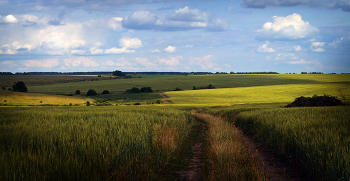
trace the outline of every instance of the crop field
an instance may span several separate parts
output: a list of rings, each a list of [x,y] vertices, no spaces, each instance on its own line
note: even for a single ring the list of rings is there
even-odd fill
[[[180,91],[164,92],[174,104],[179,104],[183,105],[190,104],[194,105],[196,104],[200,105],[215,106],[221,105],[250,104],[271,104],[269,103],[283,104],[287,105],[288,103],[293,102],[296,97],[305,96],[311,97],[316,94],[319,95],[323,95],[325,94],[339,97],[341,99],[343,94],[347,100],[350,98],[350,85],[343,83],[326,83],[322,84],[294,84],[282,85],[260,86],[246,87],[234,88],[214,89],[196,90]]]
[[[350,75],[240,75],[234,75],[142,76],[140,78],[116,79],[112,77],[82,76],[2,76],[0,82],[7,89],[17,81],[24,81],[28,88],[28,93],[0,90],[0,180],[170,180],[180,180],[172,171],[185,167],[189,162],[185,155],[190,155],[192,138],[199,126],[197,120],[202,120],[208,127],[204,160],[206,171],[204,180],[212,180],[232,178],[247,180],[265,180],[269,177],[249,151],[235,126],[245,132],[249,132],[262,142],[274,148],[275,154],[288,155],[301,164],[303,169],[315,180],[350,180],[350,119],[350,110],[348,106],[303,108],[282,108],[300,96],[327,95],[335,96],[345,103],[350,104]],[[155,92],[125,94],[124,91],[133,87],[151,87]],[[172,104],[157,104],[164,98],[158,93],[164,93]],[[85,96],[88,89],[95,89],[99,95],[95,96]],[[193,85],[197,88],[208,86],[211,83],[216,89],[193,90]],[[234,153],[231,148],[238,146],[243,149]],[[100,94],[104,90],[108,90],[110,94]],[[173,91],[177,86],[184,91]],[[80,90],[82,95],[76,95],[75,90]],[[92,106],[86,106],[86,101],[90,101]],[[193,109],[199,110],[194,115]],[[233,170],[241,167],[241,171]]]
[[[257,139],[270,145],[277,153],[292,155],[295,160],[301,161],[303,168],[317,180],[346,180],[350,179],[350,136],[349,132],[350,128],[350,108],[346,106],[340,107],[324,107],[302,108],[284,108],[246,111],[241,113],[236,116],[232,116],[231,111],[226,111],[226,116],[228,120],[234,123],[245,131],[248,131],[256,136]]]
[[[43,106],[48,105],[70,105],[68,104],[77,105],[83,105],[87,101],[92,101],[93,99],[88,98],[84,96],[85,97],[79,96],[71,96],[55,95],[51,95],[35,93],[31,93],[17,92],[0,90],[0,105],[17,106],[24,106],[39,105]]]
[[[116,92],[121,92],[134,87],[152,87],[153,90],[157,91],[169,91],[173,90],[177,87],[187,90],[192,90],[193,86],[198,87],[203,87],[211,84],[217,88],[226,88],[245,87],[260,86],[277,85],[300,84],[315,84],[336,82],[340,82],[349,84],[350,76],[348,75],[196,75],[192,76],[172,76],[166,77],[162,76],[158,77],[133,78],[129,79],[112,79],[99,81],[86,79],[86,81],[70,82],[44,85],[28,86],[28,92],[52,94],[73,94],[76,89],[86,93],[89,89],[93,89],[100,93],[104,90],[108,90],[113,93]]]
[[[173,161],[185,151],[184,146],[192,129],[195,124],[188,112],[164,107],[129,107],[76,107],[24,108],[20,109],[13,107],[0,109],[0,156],[1,160],[0,169],[0,180],[103,180],[116,179],[122,180],[135,179],[150,180],[159,179]]]

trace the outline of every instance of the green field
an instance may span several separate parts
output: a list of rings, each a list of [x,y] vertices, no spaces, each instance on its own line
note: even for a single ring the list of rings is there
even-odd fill
[[[345,103],[350,104],[350,75],[238,75],[231,75],[146,76],[140,78],[118,79],[107,77],[92,81],[92,75],[84,81],[81,76],[42,76],[28,77],[24,76],[2,77],[0,83],[8,88],[12,82],[23,80],[28,88],[28,93],[23,93],[4,90],[0,91],[0,143],[1,165],[0,180],[133,180],[137,179],[152,180],[177,179],[167,168],[176,169],[186,165],[183,158],[191,143],[189,137],[198,125],[190,113],[192,109],[202,109],[208,114],[216,115],[203,118],[210,128],[212,137],[230,133],[229,125],[235,125],[261,139],[261,141],[275,148],[276,154],[289,154],[298,161],[312,178],[319,180],[350,180],[350,157],[349,152],[350,144],[349,106],[311,108],[282,108],[299,96],[327,95],[336,96]],[[225,163],[213,161],[211,170],[225,170],[221,176],[211,171],[204,173],[206,180],[213,178],[227,178],[232,174],[228,166],[236,163]],[[125,94],[124,91],[133,87],[152,87],[154,93],[143,93]],[[89,89],[95,89],[99,94],[104,90],[108,90],[112,94],[92,96],[84,96]],[[237,153],[226,151],[220,147],[222,153],[233,161],[242,156]],[[246,173],[264,176],[252,162],[253,167],[245,167]],[[158,94],[164,92],[173,104],[157,104],[164,98]],[[239,136],[227,135],[224,140],[230,145]],[[20,105],[25,106],[56,105],[60,107],[7,107]],[[210,83],[215,89],[192,90],[193,86],[197,87],[207,87]],[[238,176],[237,178],[253,180],[259,176]],[[219,139],[207,137],[214,143],[219,142],[223,145]],[[184,89],[183,91],[171,91],[177,87]],[[85,105],[86,101],[92,102],[90,108]],[[75,95],[75,90],[80,90],[82,95]],[[225,119],[226,123],[219,120],[218,115]],[[70,103],[72,107],[61,107]],[[208,153],[217,154],[214,149]],[[196,120],[203,116],[198,113]],[[135,102],[142,105],[134,106]],[[213,155],[212,160],[218,159]]]

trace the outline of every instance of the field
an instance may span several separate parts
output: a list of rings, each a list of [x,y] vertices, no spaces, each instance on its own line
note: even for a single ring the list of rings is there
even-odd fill
[[[261,142],[273,148],[276,155],[290,155],[307,173],[307,177],[317,180],[350,180],[350,158],[349,115],[350,111],[348,106],[309,108],[282,108],[299,96],[327,95],[336,96],[345,103],[350,104],[350,75],[295,75],[199,75],[177,76],[139,76],[142,78],[116,79],[107,76],[100,78],[96,81],[97,77],[67,76],[41,76],[29,77],[16,75],[12,77],[3,76],[0,83],[7,88],[11,86],[11,82],[24,81],[28,88],[28,93],[15,92],[6,90],[0,90],[0,148],[1,168],[0,180],[136,180],[141,178],[145,180],[178,180],[179,176],[173,173],[189,164],[186,155],[191,155],[190,148],[199,128],[198,120],[204,122],[208,128],[205,140],[203,175],[203,180],[218,180],[234,178],[238,180],[266,180],[268,176],[240,136],[242,130],[253,135]],[[154,93],[145,93],[125,94],[124,91],[133,87],[152,87]],[[85,95],[88,89],[95,89],[100,95],[91,97]],[[167,95],[172,104],[164,104],[160,100],[164,99],[159,93]],[[205,87],[212,84],[216,89],[191,90],[194,88]],[[109,90],[110,94],[105,95],[100,94],[103,90]],[[75,90],[80,90],[82,95],[75,95]],[[184,91],[173,91],[177,86]],[[91,101],[91,107],[86,106],[86,101]],[[234,148],[242,151],[233,152]],[[25,106],[20,108],[11,106]]]

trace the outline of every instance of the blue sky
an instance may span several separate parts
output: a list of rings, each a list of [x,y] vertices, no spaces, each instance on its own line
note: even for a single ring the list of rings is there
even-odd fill
[[[27,72],[38,71],[42,72],[111,71],[115,70],[130,71],[197,71],[216,72],[275,71],[280,73],[299,72],[350,72],[350,0],[229,0],[193,0],[189,1],[155,0],[56,0],[49,1],[40,0],[0,0],[0,72]]]

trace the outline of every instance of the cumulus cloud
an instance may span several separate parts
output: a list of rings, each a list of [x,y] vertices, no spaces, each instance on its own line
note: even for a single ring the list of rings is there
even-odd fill
[[[128,38],[124,37],[119,40],[119,46],[123,47],[122,48],[118,48],[114,47],[109,49],[106,49],[105,52],[107,54],[116,54],[129,53],[133,53],[136,51],[133,49],[137,49],[143,47],[143,46],[140,39],[136,38]]]
[[[348,0],[335,0],[331,1],[325,0],[243,0],[243,1],[242,5],[247,8],[265,8],[268,6],[293,6],[304,5],[316,7],[326,7],[332,9],[341,9],[344,11],[350,11],[350,5]]]
[[[40,60],[24,60],[23,64],[27,67],[44,68],[51,68],[55,67],[59,65],[59,61],[56,59],[44,59]]]
[[[208,55],[201,57],[190,57],[189,65],[192,66],[199,66],[203,69],[215,69],[216,71],[217,67],[217,64],[212,61],[214,61],[216,60],[214,56],[209,54]]]
[[[99,64],[93,60],[91,59],[93,58],[85,57],[80,56],[82,57],[66,58],[64,59],[63,63],[66,69],[67,68],[78,68],[85,67],[83,68],[98,67],[99,65]]]
[[[174,57],[170,56],[169,58],[159,58],[157,62],[160,64],[161,64],[173,67],[178,66],[180,65],[180,61],[179,60],[184,58],[182,56],[178,56]]]
[[[171,13],[167,14],[160,14],[156,15],[150,11],[143,11],[145,10],[136,11],[122,20],[122,25],[124,28],[142,30],[151,29],[159,31],[171,31],[180,30],[201,29],[205,29],[211,31],[221,31],[229,29],[229,22],[222,19],[212,18],[210,14],[211,13],[203,12],[197,9],[191,9],[187,6],[183,7],[185,8],[181,8]]]
[[[163,50],[166,52],[171,53],[172,53],[176,51],[176,47],[170,46],[169,46]]]
[[[258,47],[257,52],[262,53],[272,53],[276,51],[272,48],[269,48],[267,47],[269,43],[269,41],[266,41],[266,43]]]
[[[18,19],[14,17],[14,16],[10,14],[11,15],[4,16],[0,16],[0,23],[18,23]]]
[[[157,65],[156,63],[151,61],[147,58],[141,57],[135,57],[135,59],[136,63],[137,63],[143,66],[148,67],[156,67]]]
[[[192,45],[187,45],[184,47],[188,48],[192,48],[194,46]]]
[[[321,52],[325,51],[323,48],[323,47],[325,43],[326,42],[312,42],[311,46],[310,47],[311,50],[315,52]]]
[[[108,60],[102,63],[103,68],[104,67],[109,67],[107,68],[114,67],[119,67],[128,68],[134,66],[134,64],[128,61],[123,57],[121,58],[119,58],[115,60]]]
[[[296,46],[294,46],[294,51],[297,52],[302,51],[302,47],[298,45]]]
[[[280,17],[274,16],[272,22],[268,22],[263,25],[262,29],[257,30],[258,34],[257,39],[262,40],[272,39],[281,40],[289,40],[302,39],[310,37],[316,33],[320,31],[315,27],[310,25],[309,22],[306,22],[302,20],[302,16],[298,14],[294,13],[294,14],[284,17]]]
[[[157,49],[154,50],[152,50],[151,53],[159,53],[161,51]]]
[[[108,22],[109,26],[114,30],[119,30],[123,29],[122,27],[122,23],[121,23],[123,19],[124,18],[118,17],[115,17],[111,18]]]
[[[307,64],[311,62],[310,61],[306,61],[302,59],[298,61],[291,61],[288,63],[295,65],[303,64]]]

